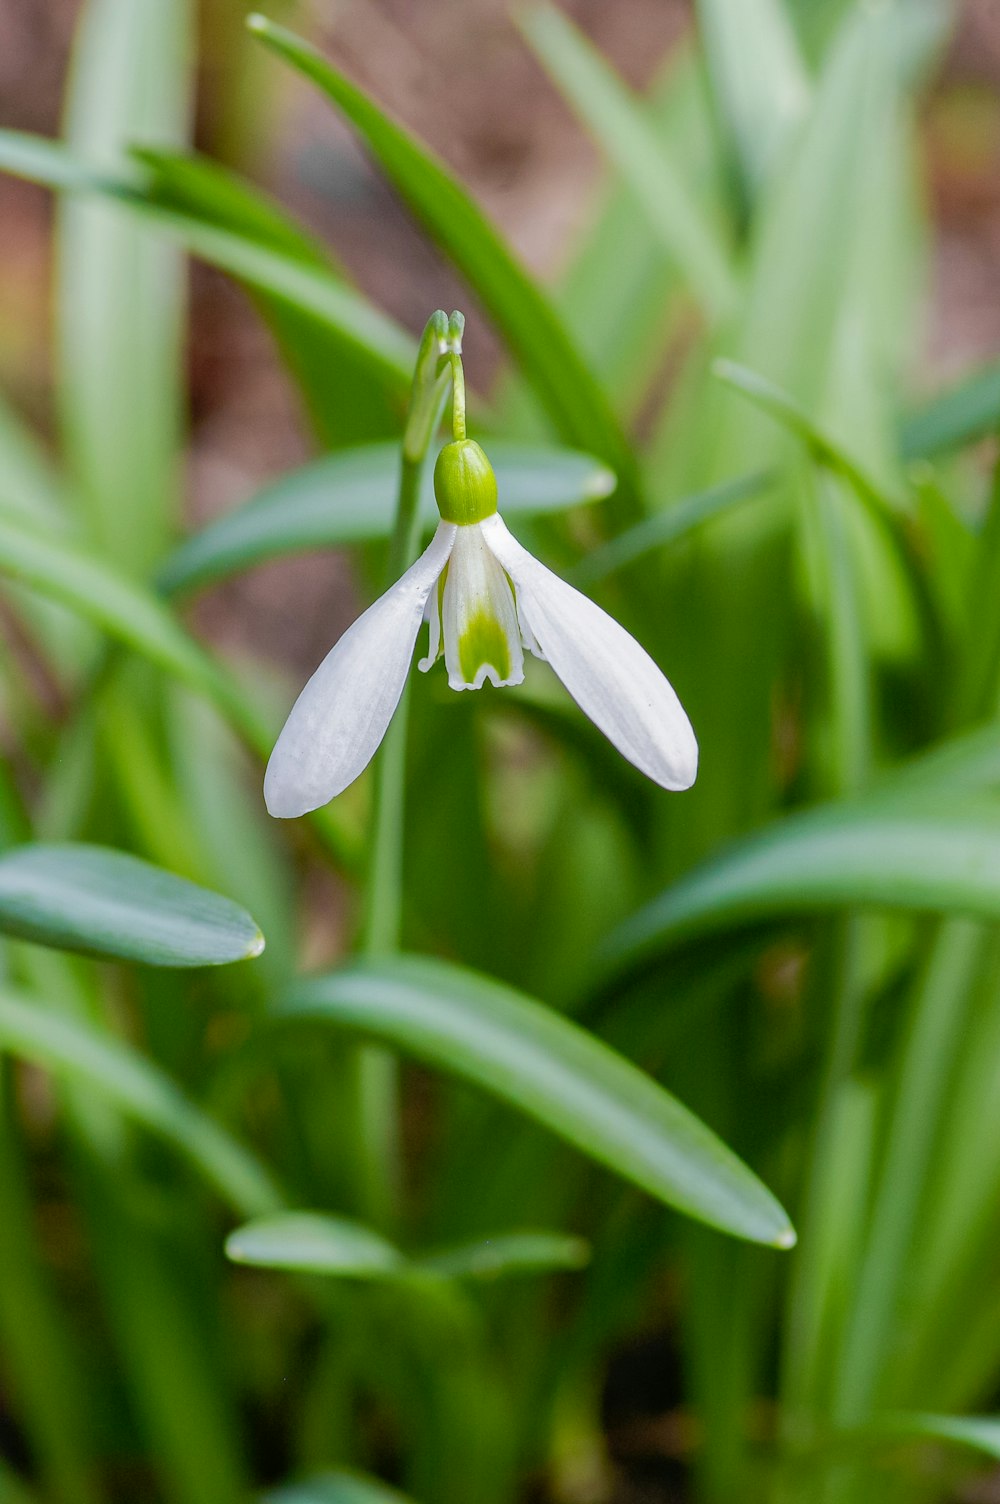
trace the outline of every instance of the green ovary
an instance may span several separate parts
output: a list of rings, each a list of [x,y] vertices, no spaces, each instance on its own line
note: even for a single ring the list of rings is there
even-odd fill
[[[469,619],[459,637],[459,664],[463,677],[468,684],[473,683],[480,668],[484,666],[492,666],[500,680],[509,679],[511,672],[511,656],[507,637],[499,621],[486,611],[480,610]]]

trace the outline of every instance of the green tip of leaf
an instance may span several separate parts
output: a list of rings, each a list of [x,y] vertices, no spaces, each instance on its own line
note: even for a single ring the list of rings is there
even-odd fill
[[[246,953],[246,959],[256,958],[261,955],[265,949],[266,945],[266,940],[264,934],[258,930],[256,935],[250,943]]]
[[[793,1227],[789,1225],[774,1239],[774,1246],[783,1250],[789,1250],[796,1246],[797,1242],[797,1233]]]
[[[617,477],[614,472],[604,466],[595,470],[587,480],[583,499],[587,501],[597,501],[605,499],[613,493],[617,485]]]
[[[264,33],[269,29],[270,23],[267,17],[260,13],[256,12],[251,12],[246,19],[246,25],[248,30],[254,33],[260,34]]]
[[[735,363],[724,357],[717,357],[710,363],[710,372],[712,376],[723,381],[738,382],[741,374],[741,368]]]

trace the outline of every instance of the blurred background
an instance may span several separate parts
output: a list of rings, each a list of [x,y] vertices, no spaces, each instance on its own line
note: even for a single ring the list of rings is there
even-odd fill
[[[853,873],[861,904],[904,907],[891,921],[829,908],[747,934],[739,916],[701,951],[655,954],[614,993],[589,993],[591,946],[705,861],[800,805],[854,798],[906,759],[996,720],[991,658],[979,698],[949,698],[977,641],[990,658],[1000,488],[990,504],[1000,327],[1000,0],[916,0],[873,63],[875,101],[837,70],[865,56],[865,0],[791,0],[783,8],[820,106],[781,123],[801,172],[724,122],[725,48],[706,66],[687,0],[568,0],[558,7],[648,106],[736,276],[720,306],[616,180],[517,29],[509,0],[286,0],[266,13],[303,34],[442,156],[563,310],[643,461],[652,516],[765,467],[779,505],[737,514],[596,589],[667,667],[703,736],[704,774],[691,798],[662,800],[550,698],[450,697],[424,680],[415,692],[405,935],[409,948],[483,969],[582,1021],[688,1101],[778,1194],[804,1232],[798,1262],[697,1229],[494,1102],[408,1066],[401,1096],[408,1180],[398,1236],[428,1246],[536,1222],[591,1239],[591,1270],[483,1295],[469,1357],[438,1317],[226,1265],[222,1241],[236,1214],[142,1134],[119,1141],[76,1091],[4,1066],[0,1153],[24,1166],[24,1246],[0,1227],[0,1260],[24,1253],[67,1327],[69,1447],[32,1358],[33,1306],[0,1376],[0,1504],[238,1504],[300,1473],[347,1461],[407,1489],[420,1504],[871,1504],[1000,1501],[996,1467],[918,1451],[849,1467],[817,1456],[833,1431],[894,1410],[995,1414],[1000,1396],[1000,1080],[1000,971],[991,927],[960,935],[897,890],[865,888],[870,850]],[[367,787],[338,801],[323,841],[262,819],[257,762],[230,735],[225,697],[209,715],[149,664],[106,665],[35,641],[14,598],[0,620],[13,672],[0,734],[19,812],[34,836],[97,840],[135,851],[244,901],[268,932],[264,961],[193,981],[14,954],[13,975],[156,1067],[262,1157],[296,1205],[355,1212],[338,1095],[339,1056],[296,1047],[257,1073],[241,1052],[289,974],[342,960],[356,927]],[[246,33],[246,3],[200,0],[191,138],[198,151],[260,186],[315,232],[370,301],[417,336],[433,308],[466,310],[465,367],[488,433],[586,447],[514,379],[494,320],[410,216],[329,101]],[[308,461],[320,446],[266,322],[231,278],[198,260],[187,266],[182,383],[153,316],[150,340],[182,405],[179,497],[192,533]],[[130,357],[75,313],[73,273],[52,247],[87,231],[42,188],[0,172],[0,392],[82,492],[99,470],[74,419],[87,409],[88,353]],[[289,697],[375,590],[379,538],[350,555],[327,548],[235,571],[181,607],[183,620],[270,710]],[[58,138],[80,6],[73,0],[0,0],[0,128]],[[764,372],[844,447],[834,457],[720,389],[708,365],[720,351]],[[573,569],[628,516],[576,512],[524,523],[540,554]],[[948,430],[906,439],[931,399],[982,366],[987,396]],[[889,183],[869,234],[846,227],[843,277],[807,239],[879,197],[882,167]],[[913,1057],[932,975],[953,1004],[951,1044]],[[268,1493],[270,1504],[390,1504],[386,1493]],[[620,262],[658,323],[652,334],[629,324],[630,287],[616,282],[615,226],[625,235]],[[827,1025],[850,993],[873,1016],[842,1050]],[[871,177],[844,99],[883,130]],[[591,349],[586,279],[607,290],[597,317],[621,336]],[[177,532],[171,504],[135,576],[145,579]],[[389,424],[348,419],[342,441],[398,433],[398,389]],[[997,777],[986,740],[972,748],[995,821]],[[911,1147],[912,1197],[899,1211],[894,1146]],[[334,414],[353,370],[331,359],[325,394]],[[826,204],[809,175],[838,146]],[[95,526],[89,541],[123,569],[132,562]],[[934,797],[969,791],[949,762]],[[98,420],[95,445],[114,461],[118,434]],[[924,905],[964,914],[965,891]],[[171,485],[170,419],[166,449],[149,448]],[[969,911],[996,922],[993,890]],[[142,511],[117,497],[123,532]],[[131,707],[130,740],[107,733]]]
[[[314,39],[453,166],[533,270],[546,281],[555,278],[597,212],[607,175],[595,150],[516,30],[507,0],[332,0],[270,9]],[[489,324],[325,102],[267,58],[247,38],[241,22],[252,6],[203,0],[200,23],[195,145],[253,177],[318,231],[373,300],[416,332],[433,306],[467,308],[466,366],[471,383],[485,393],[496,378],[501,351]],[[1000,11],[993,0],[960,0],[953,37],[923,105],[921,125],[933,230],[929,301],[913,386],[930,389],[1000,350]],[[187,354],[190,400],[186,487],[188,515],[197,524],[250,496],[263,480],[304,459],[310,443],[299,403],[261,322],[248,316],[245,298],[220,272],[194,264]],[[53,198],[49,193],[5,176],[0,179],[0,385],[41,430],[52,433],[50,295]],[[338,607],[330,588],[351,589],[336,560],[314,558],[270,564],[200,605],[201,623],[220,642],[236,634],[267,654],[279,643],[299,668],[311,667],[354,609],[350,598]],[[59,133],[60,105],[78,5],[75,0],[4,0],[0,57],[0,124],[47,134]],[[562,6],[636,90],[647,90],[694,27],[693,7],[684,0],[616,0],[615,6],[581,2]],[[813,50],[818,56],[836,18],[836,6],[805,6],[815,12]]]

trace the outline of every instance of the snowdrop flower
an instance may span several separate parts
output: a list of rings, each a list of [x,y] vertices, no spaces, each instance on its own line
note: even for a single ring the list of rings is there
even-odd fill
[[[264,793],[272,817],[297,817],[327,803],[354,781],[367,766],[381,742],[401,696],[422,620],[429,622],[429,647],[419,669],[428,671],[443,653],[450,686],[457,690],[521,684],[525,649],[548,662],[580,707],[628,760],[666,790],[684,790],[695,781],[698,751],[691,725],[673,689],[646,651],[602,609],[543,566],[510,534],[497,510],[497,485],[491,465],[479,444],[463,438],[441,449],[433,479],[441,520],[427,550],[341,637],[300,693],[274,748],[265,774]]]

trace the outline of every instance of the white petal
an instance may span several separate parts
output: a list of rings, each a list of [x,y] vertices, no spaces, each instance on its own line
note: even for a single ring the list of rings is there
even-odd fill
[[[446,661],[451,689],[479,689],[487,678],[496,687],[523,682],[523,656],[520,630],[510,581],[485,542],[478,523],[459,526],[444,585],[442,620]]]
[[[270,757],[264,780],[264,797],[270,815],[280,818],[296,817],[325,804],[351,784],[367,766],[380,743],[401,696],[428,595],[447,562],[457,529],[441,522],[430,545],[414,565],[345,632],[304,687],[292,709]]]
[[[518,614],[577,703],[628,760],[665,789],[680,790],[691,787],[697,774],[698,748],[691,725],[672,687],[644,649],[623,628],[595,604],[543,566],[515,540],[497,514],[479,525],[490,548],[516,585]]]

